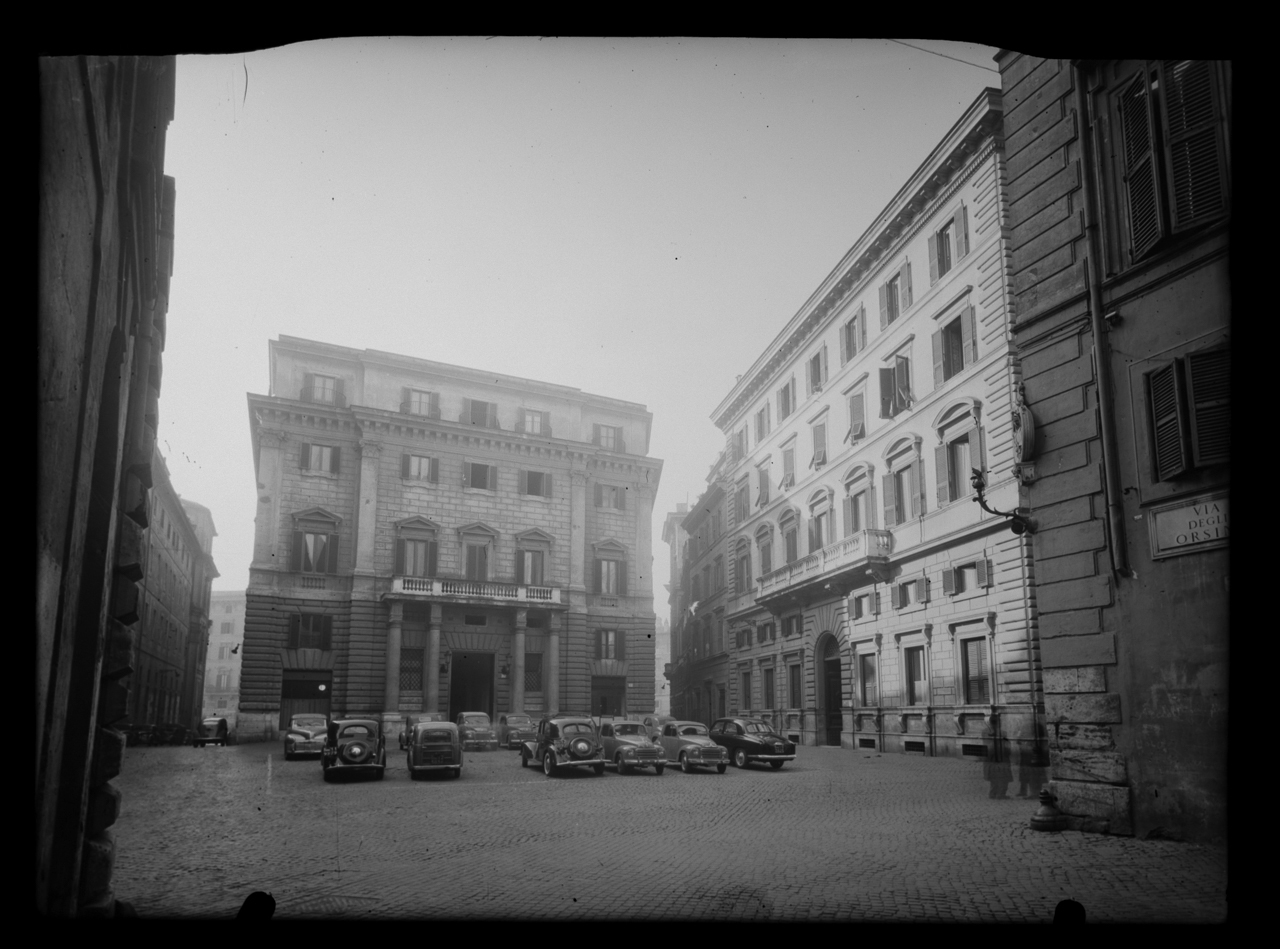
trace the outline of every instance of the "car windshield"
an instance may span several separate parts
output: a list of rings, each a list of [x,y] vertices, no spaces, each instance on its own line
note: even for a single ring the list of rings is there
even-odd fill
[[[706,736],[708,732],[707,728],[703,725],[689,725],[681,728],[680,735],[685,736]]]
[[[567,737],[575,735],[592,735],[593,729],[586,723],[570,722],[560,726],[561,734]]]
[[[766,735],[773,734],[772,728],[764,723],[756,722],[746,722],[744,725],[745,731],[750,734],[762,734]]]
[[[452,741],[452,734],[446,730],[424,730],[421,734],[421,739],[422,743],[448,743]]]
[[[527,716],[512,715],[508,717],[507,721],[508,725],[514,725],[525,726],[531,724],[531,719]]]
[[[463,724],[470,725],[489,725],[490,721],[487,715],[482,713],[476,713],[474,714],[467,714],[463,715]]]
[[[341,737],[366,737],[372,734],[369,727],[361,724],[347,725],[341,732]]]
[[[638,723],[619,723],[614,726],[615,735],[622,736],[637,736],[644,733],[644,729],[642,725]]]
[[[317,717],[309,717],[307,718],[295,718],[293,723],[295,727],[310,729],[322,729],[326,727],[326,719]]]

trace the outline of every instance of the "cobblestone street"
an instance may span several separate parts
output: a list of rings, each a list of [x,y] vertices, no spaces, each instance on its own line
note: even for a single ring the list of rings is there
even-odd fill
[[[218,748],[129,748],[119,784],[124,796],[114,877],[115,894],[145,917],[233,917],[249,891],[269,890],[277,901],[276,919],[330,916],[601,919],[870,920],[1050,922],[1058,900],[1071,897],[1084,904],[1089,922],[1216,922],[1225,918],[1226,849],[1067,832],[1042,834],[1027,827],[1035,799],[991,799],[978,762],[801,747],[796,761],[775,772],[765,767],[702,773],[570,774],[549,779],[510,752],[468,753],[462,779],[409,780],[402,755],[391,746],[385,780],[322,781],[318,760],[285,762],[279,742]]]

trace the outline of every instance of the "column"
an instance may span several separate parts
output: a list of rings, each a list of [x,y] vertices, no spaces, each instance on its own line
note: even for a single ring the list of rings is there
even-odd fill
[[[439,678],[441,615],[440,604],[428,603],[428,642],[426,664],[424,671],[425,690],[424,711],[438,711],[439,699]]]
[[[384,698],[384,713],[395,715],[399,712],[400,684],[400,665],[402,638],[403,602],[394,599],[390,604],[390,616],[388,625],[386,645],[386,676]]]
[[[544,671],[546,678],[546,714],[550,715],[559,712],[560,631],[560,613],[552,613],[549,618],[548,639],[548,646],[546,656],[546,667]]]
[[[376,518],[378,499],[378,468],[381,444],[363,437],[359,443],[361,461],[356,516],[357,523],[354,574],[372,577],[374,571],[374,553]]]
[[[513,676],[510,695],[510,711],[523,712],[525,698],[524,689],[525,653],[525,643],[527,623],[527,609],[516,609],[515,614],[514,639],[512,653]]]

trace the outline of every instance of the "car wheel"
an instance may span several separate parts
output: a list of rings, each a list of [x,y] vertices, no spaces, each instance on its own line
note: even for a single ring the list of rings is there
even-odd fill
[[[686,753],[681,753],[679,757],[679,761],[682,772],[686,774],[690,774],[694,772],[694,768],[690,763]]]
[[[655,774],[659,776],[663,774],[665,767],[664,765],[659,764],[655,766]]]
[[[452,778],[456,779],[460,778],[461,774],[461,767],[458,767],[452,770]]]
[[[747,757],[745,751],[741,749],[739,749],[734,752],[734,763],[736,767],[741,769],[746,767],[747,763]]]
[[[556,769],[553,753],[549,752],[544,755],[543,764],[544,775],[551,777],[554,773]]]
[[[785,762],[781,761],[773,761],[769,763],[774,770],[778,770],[782,768]]]
[[[602,763],[594,766],[594,772],[596,776],[601,776],[604,774],[605,768],[604,764]]]
[[[727,764],[723,763],[717,765],[717,773],[722,775],[726,772],[727,768]]]
[[[529,765],[529,757],[523,750],[521,753],[521,767],[526,769]]]

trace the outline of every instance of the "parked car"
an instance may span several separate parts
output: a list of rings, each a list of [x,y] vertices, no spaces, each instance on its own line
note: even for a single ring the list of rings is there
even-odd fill
[[[403,731],[399,734],[399,745],[402,750],[406,749],[408,736],[415,724],[426,722],[448,722],[447,714],[439,712],[424,712],[416,714],[405,716]]]
[[[711,739],[728,750],[736,767],[744,768],[753,761],[766,761],[776,770],[795,758],[795,744],[775,733],[770,725],[758,719],[742,718],[727,718],[715,721],[708,734]]]
[[[501,747],[511,750],[519,749],[522,744],[526,741],[535,739],[537,735],[537,724],[529,715],[521,713],[510,713],[499,716],[498,733],[498,740]]]
[[[496,750],[498,746],[498,738],[494,731],[488,714],[481,712],[464,712],[459,714],[456,723],[462,737],[463,745],[466,750]]]
[[[120,726],[126,737],[126,746],[141,746],[151,744],[151,735],[153,730],[153,726],[149,724],[128,724],[130,725]]]
[[[709,737],[707,726],[699,722],[685,721],[672,721],[664,724],[659,742],[668,761],[677,764],[686,775],[701,767],[715,767],[718,773],[725,774],[729,758],[729,752]]]
[[[153,745],[185,745],[188,735],[188,730],[185,726],[175,723],[165,723],[153,727],[149,743]]]
[[[411,779],[415,779],[428,772],[448,771],[454,779],[460,777],[463,765],[463,745],[458,726],[451,722],[434,720],[418,721],[402,736],[406,748],[407,766]]]
[[[192,740],[193,747],[201,748],[208,744],[212,744],[226,746],[228,738],[228,724],[226,718],[212,717],[203,720],[195,736]]]
[[[328,781],[339,771],[374,773],[379,780],[385,775],[386,755],[384,737],[380,723],[371,719],[330,720],[327,729],[326,740],[321,759],[324,779]]]
[[[328,720],[326,716],[315,712],[294,714],[291,718],[289,728],[284,740],[284,752],[286,760],[292,760],[302,755],[319,755],[323,752],[327,731]]]
[[[657,775],[662,775],[666,764],[662,749],[650,740],[646,726],[640,721],[614,721],[601,722],[598,733],[605,759],[613,763],[621,775],[629,774],[634,768],[652,767]]]
[[[521,748],[521,767],[528,767],[531,761],[541,761],[545,776],[550,777],[564,767],[589,767],[597,775],[603,775],[605,766],[602,747],[596,736],[596,727],[588,716],[556,716],[549,718],[544,718],[539,722],[537,736],[533,741],[525,742]]]
[[[643,717],[641,720],[645,726],[651,739],[656,741],[661,737],[666,724],[677,720],[674,716],[666,715],[652,714]]]

